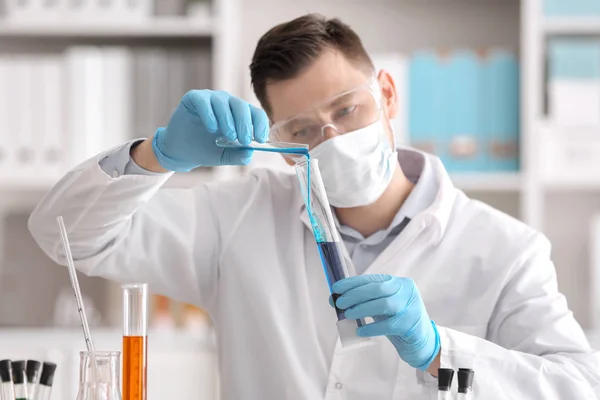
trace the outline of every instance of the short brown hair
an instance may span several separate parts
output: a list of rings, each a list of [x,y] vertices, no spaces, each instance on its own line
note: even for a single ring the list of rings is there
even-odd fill
[[[255,95],[267,113],[271,112],[266,92],[266,87],[268,83],[286,80],[295,77],[326,50],[333,49],[341,52],[348,60],[370,72],[374,69],[373,64],[356,32],[338,19],[328,19],[320,14],[311,13],[278,25],[271,29],[260,38],[254,53],[250,67],[251,81]]]

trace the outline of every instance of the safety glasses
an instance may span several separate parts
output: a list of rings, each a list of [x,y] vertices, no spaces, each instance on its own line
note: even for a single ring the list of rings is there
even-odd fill
[[[325,140],[326,129],[332,129],[339,134],[343,134],[363,128],[374,123],[381,117],[381,90],[377,80],[374,76],[368,83],[338,95],[307,111],[301,113],[289,119],[275,123],[270,127],[269,140],[275,142],[283,142],[306,145],[311,149],[317,146]]]

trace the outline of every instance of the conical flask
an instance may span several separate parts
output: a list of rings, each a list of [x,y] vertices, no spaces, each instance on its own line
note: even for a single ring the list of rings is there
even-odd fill
[[[87,352],[80,352],[80,375],[79,388],[76,400],[122,400],[120,385],[120,352],[116,351],[112,352],[105,352],[97,351],[93,353]]]

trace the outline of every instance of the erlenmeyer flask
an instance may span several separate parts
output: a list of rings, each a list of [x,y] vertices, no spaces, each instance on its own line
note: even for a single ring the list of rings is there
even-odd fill
[[[120,386],[120,352],[116,351],[112,352],[105,352],[97,351],[93,353],[87,352],[80,352],[80,377],[79,388],[76,400],[122,400]]]

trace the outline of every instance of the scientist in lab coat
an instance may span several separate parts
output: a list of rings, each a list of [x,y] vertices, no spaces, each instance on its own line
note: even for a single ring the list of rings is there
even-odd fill
[[[132,141],[93,157],[66,174],[39,204],[29,219],[29,228],[38,244],[56,262],[65,264],[55,217],[64,216],[78,271],[120,282],[148,282],[152,291],[208,309],[217,332],[222,397],[229,400],[336,399],[428,399],[435,395],[437,367],[470,368],[475,371],[474,391],[477,399],[546,399],[579,400],[600,398],[600,357],[591,348],[558,288],[548,240],[530,227],[466,195],[454,187],[438,158],[406,148],[395,148],[390,121],[398,114],[397,94],[390,74],[375,70],[357,34],[341,21],[310,14],[274,27],[259,40],[250,68],[253,87],[264,111],[224,92],[192,90],[182,98],[166,127],[159,128],[150,138]],[[338,306],[351,318],[374,317],[375,322],[360,328],[358,334],[374,338],[372,346],[342,349],[336,328],[336,313],[329,303],[329,291],[295,174],[255,169],[246,176],[229,181],[203,183],[192,189],[169,190],[161,188],[173,171],[186,172],[200,166],[245,165],[251,160],[251,151],[225,150],[214,145],[219,136],[246,142],[272,140],[307,144],[313,157],[320,160],[321,173],[339,230],[358,274],[333,284]]]

